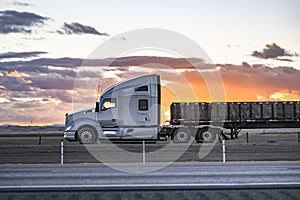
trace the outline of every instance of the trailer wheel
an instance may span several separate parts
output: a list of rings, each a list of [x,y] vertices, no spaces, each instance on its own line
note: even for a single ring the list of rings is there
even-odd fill
[[[80,144],[95,144],[96,140],[96,132],[94,128],[88,126],[84,126],[84,127],[79,128],[78,133],[78,140]]]
[[[173,142],[176,143],[188,143],[191,139],[191,134],[189,130],[185,128],[178,128],[175,132],[173,138]]]
[[[217,129],[209,128],[205,128],[200,130],[199,130],[196,136],[196,139],[198,143],[208,142],[212,142],[216,140],[218,133]]]

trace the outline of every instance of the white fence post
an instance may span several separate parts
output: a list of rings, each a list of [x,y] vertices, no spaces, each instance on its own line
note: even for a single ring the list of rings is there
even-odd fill
[[[225,140],[222,141],[223,153],[223,162],[226,162],[226,158],[225,147]]]
[[[145,141],[143,139],[143,144],[142,148],[143,154],[143,163],[144,165],[146,161],[145,154]]]
[[[61,141],[61,164],[65,163],[64,162],[64,144],[62,139]]]

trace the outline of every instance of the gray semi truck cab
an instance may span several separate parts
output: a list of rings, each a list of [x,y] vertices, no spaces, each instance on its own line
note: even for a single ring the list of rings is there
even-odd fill
[[[160,76],[153,74],[139,77],[115,84],[103,92],[97,101],[94,108],[77,112],[70,114],[66,114],[64,138],[70,141],[78,141],[81,143],[95,143],[98,139],[123,140],[157,140],[160,123]]]

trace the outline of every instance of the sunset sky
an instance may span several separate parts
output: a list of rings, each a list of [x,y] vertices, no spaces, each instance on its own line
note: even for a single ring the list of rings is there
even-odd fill
[[[93,107],[98,94],[110,85],[123,80],[145,74],[156,73],[161,75],[163,91],[163,111],[168,113],[168,105],[173,101],[289,101],[300,100],[300,28],[299,24],[300,14],[300,0],[245,0],[169,1],[108,1],[88,0],[84,1],[74,0],[1,0],[0,8],[0,124],[42,125],[49,124],[64,124],[64,113]],[[186,60],[177,52],[154,48],[141,48],[122,53],[113,58],[104,53],[95,53],[100,47],[113,43],[112,48],[125,47],[132,43],[132,37],[126,35],[127,32],[143,28],[164,29],[183,36],[201,47],[210,59],[206,57],[195,58],[195,51],[185,55]],[[145,42],[151,40],[151,35],[144,35]],[[180,43],[174,44],[180,47],[190,49]],[[196,68],[187,61],[197,64]]]

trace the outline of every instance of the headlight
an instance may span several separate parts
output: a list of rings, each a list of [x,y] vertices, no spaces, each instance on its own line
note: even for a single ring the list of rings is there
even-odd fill
[[[72,125],[68,126],[65,130],[66,131],[68,131],[72,129]]]

